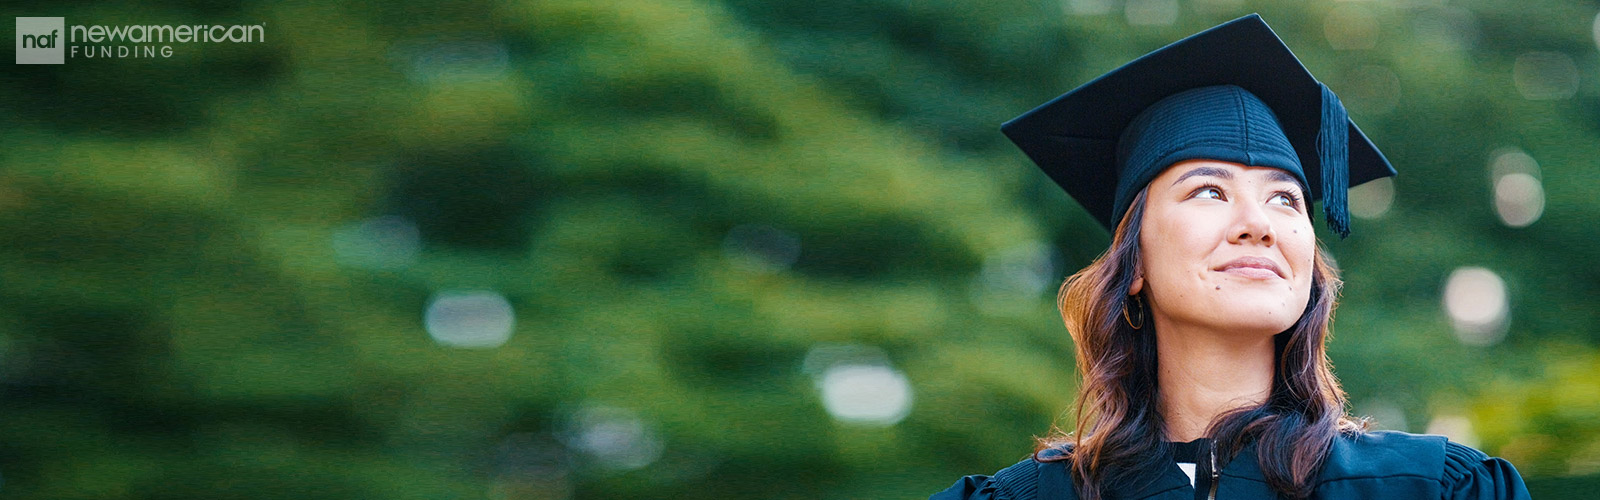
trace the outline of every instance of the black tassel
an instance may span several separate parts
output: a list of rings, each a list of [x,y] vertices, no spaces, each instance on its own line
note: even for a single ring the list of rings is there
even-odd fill
[[[1322,179],[1322,194],[1325,217],[1330,229],[1342,239],[1348,236],[1350,229],[1347,192],[1349,184],[1348,163],[1348,115],[1338,98],[1326,85],[1319,83],[1322,93],[1322,109],[1318,148]]]

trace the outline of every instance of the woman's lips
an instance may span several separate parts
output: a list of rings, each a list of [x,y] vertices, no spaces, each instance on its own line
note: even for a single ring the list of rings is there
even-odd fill
[[[1281,270],[1272,260],[1258,257],[1244,257],[1233,260],[1213,270],[1251,279],[1265,280],[1286,278],[1282,275]]]

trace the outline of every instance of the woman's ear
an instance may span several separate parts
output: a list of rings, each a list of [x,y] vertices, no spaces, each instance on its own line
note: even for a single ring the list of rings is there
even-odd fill
[[[1143,279],[1143,273],[1136,271],[1134,279],[1129,288],[1128,293],[1130,296],[1137,295],[1142,291]]]

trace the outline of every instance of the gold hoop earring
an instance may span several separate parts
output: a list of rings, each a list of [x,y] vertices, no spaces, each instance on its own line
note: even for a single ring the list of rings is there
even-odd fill
[[[1133,302],[1137,302],[1139,305],[1139,311],[1138,316],[1141,318],[1136,326],[1130,316],[1128,309],[1129,301],[1125,301],[1122,309],[1122,313],[1126,322],[1132,328],[1136,330],[1140,330],[1145,322],[1145,308],[1139,295],[1133,295]]]

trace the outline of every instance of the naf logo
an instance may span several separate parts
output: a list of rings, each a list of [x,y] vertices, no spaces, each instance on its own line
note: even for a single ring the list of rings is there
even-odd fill
[[[67,34],[63,17],[16,17],[16,64],[64,64],[64,51]]]

